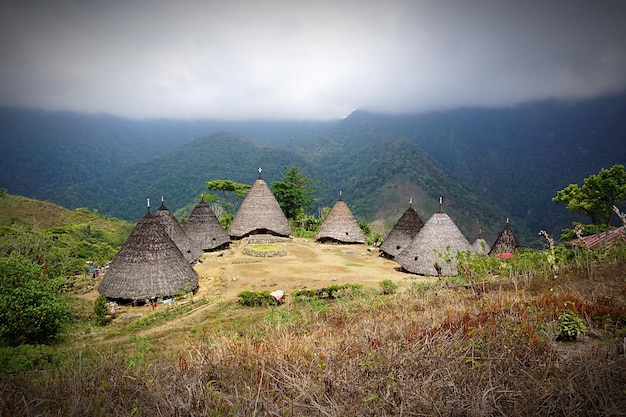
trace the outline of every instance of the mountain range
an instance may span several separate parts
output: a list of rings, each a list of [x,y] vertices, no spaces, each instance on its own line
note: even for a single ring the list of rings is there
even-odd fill
[[[227,179],[252,184],[260,166],[267,184],[281,179],[283,166],[296,166],[316,183],[316,209],[333,205],[340,192],[356,216],[371,223],[374,228],[386,232],[408,207],[409,197],[425,222],[438,208],[440,195],[443,199],[443,206],[471,242],[480,235],[490,243],[508,219],[523,245],[539,246],[537,232],[544,229],[555,237],[573,221],[586,221],[550,201],[557,191],[607,167],[626,163],[626,94],[576,102],[547,101],[500,109],[468,108],[422,114],[393,115],[377,114],[358,110],[341,120],[317,121],[128,120],[111,116],[5,108],[0,109],[0,186],[15,194],[51,201],[68,208],[86,207],[107,215],[136,222],[145,212],[145,198],[164,199],[171,211],[193,204],[211,179]]]

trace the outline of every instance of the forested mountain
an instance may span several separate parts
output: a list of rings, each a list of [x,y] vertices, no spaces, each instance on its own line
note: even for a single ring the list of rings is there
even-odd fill
[[[407,207],[409,197],[414,197],[414,205],[425,221],[437,208],[439,195],[444,197],[444,207],[472,241],[481,227],[488,241],[499,231],[508,216],[524,244],[536,243],[540,228],[556,235],[573,220],[581,220],[550,201],[556,191],[606,167],[626,162],[626,95],[574,103],[544,102],[503,109],[465,109],[416,115],[391,116],[358,111],[341,120],[325,122],[245,122],[146,120],[132,121],[107,116],[0,109],[0,186],[12,193],[47,199],[71,208],[83,206],[135,222],[145,211],[145,198],[159,199],[164,194],[168,208],[175,210],[194,201],[210,179],[228,179],[251,184],[260,165],[267,183],[280,179],[282,166],[296,166],[317,183],[317,207],[333,205],[340,190],[357,217],[389,227]]]

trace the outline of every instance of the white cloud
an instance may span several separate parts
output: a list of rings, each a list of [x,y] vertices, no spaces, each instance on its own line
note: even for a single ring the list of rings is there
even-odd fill
[[[580,98],[624,90],[626,82],[626,28],[621,21],[626,14],[621,2],[539,1],[508,3],[497,1],[356,1],[284,2],[277,0],[262,3],[242,0],[229,2],[91,2],[17,3],[7,7],[0,20],[0,104],[111,113],[131,117],[289,118],[339,118],[357,107],[389,112],[405,112],[466,106],[498,106],[545,98]]]

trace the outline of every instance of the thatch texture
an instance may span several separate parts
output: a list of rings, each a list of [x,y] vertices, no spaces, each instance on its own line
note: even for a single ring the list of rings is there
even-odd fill
[[[192,263],[199,259],[202,254],[202,251],[198,245],[187,235],[174,216],[165,206],[163,202],[154,214],[155,219],[164,229],[177,246],[189,263]]]
[[[487,243],[484,239],[480,238],[479,238],[471,245],[472,249],[472,252],[476,254],[480,254],[487,255],[489,248],[489,247]]]
[[[380,251],[387,257],[393,258],[406,248],[419,232],[423,228],[424,224],[422,220],[410,204],[408,208],[396,223],[380,246]]]
[[[203,251],[210,251],[227,247],[230,243],[230,238],[222,227],[218,219],[209,205],[205,202],[201,201],[194,208],[189,216],[184,228],[184,230],[190,238]]]
[[[447,214],[440,210],[431,217],[406,249],[394,258],[402,267],[406,271],[417,274],[434,276],[438,275],[435,264],[440,265],[442,275],[452,276],[457,274],[456,261],[457,252],[471,250],[470,244]],[[443,257],[447,255],[449,263]]]
[[[502,253],[511,253],[516,251],[519,249],[519,245],[515,236],[507,221],[505,226],[500,233],[496,239],[489,252],[489,255],[493,254]]]
[[[182,291],[192,291],[198,287],[198,275],[166,232],[149,211],[138,223],[123,246],[113,260],[103,278],[98,288],[98,292],[108,298],[133,301],[153,298],[173,296]]]
[[[365,237],[356,219],[347,205],[340,195],[339,199],[331,209],[321,225],[315,238],[319,242],[323,243],[327,242],[350,243],[365,243]]]
[[[260,177],[255,181],[238,210],[228,230],[228,235],[232,238],[242,238],[252,234],[268,234],[287,237],[292,234],[292,229],[287,219],[274,196],[264,180]]]

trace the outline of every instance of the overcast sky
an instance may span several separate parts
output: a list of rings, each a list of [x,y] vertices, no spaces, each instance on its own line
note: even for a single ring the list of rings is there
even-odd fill
[[[468,106],[504,106],[546,98],[580,99],[626,90],[626,1],[579,0],[412,0],[352,0],[264,0],[146,1],[118,0],[34,1],[3,1],[0,16],[0,105],[108,113],[133,118],[324,119],[344,117],[356,108],[393,113],[418,112]]]

